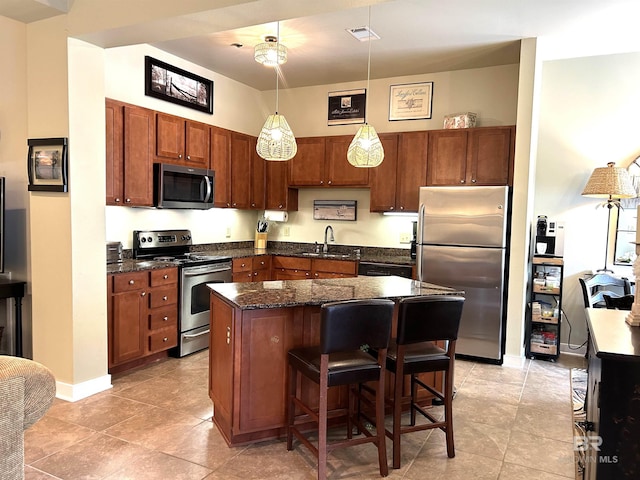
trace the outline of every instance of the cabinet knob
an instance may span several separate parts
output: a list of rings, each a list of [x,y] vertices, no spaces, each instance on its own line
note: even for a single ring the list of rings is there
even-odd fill
[[[245,265],[247,264],[243,263],[242,262],[241,267],[245,267]]]
[[[327,183],[330,185],[331,183],[332,185],[332,181],[330,179]]]
[[[402,206],[400,206],[400,210],[404,210],[404,207]]]
[[[251,203],[251,206],[254,207],[257,205],[255,203]]]
[[[279,208],[282,209],[283,207],[282,203],[281,205],[280,203]]]
[[[230,205],[230,203],[227,203],[226,206],[229,207]]]
[[[253,275],[256,276],[258,275],[258,272],[254,272]]]
[[[320,275],[317,273],[315,273],[314,276],[317,277]]]
[[[131,199],[129,198],[128,197],[125,201],[125,203],[131,203]]]
[[[391,211],[395,210],[394,209],[394,207],[392,206],[388,209]]]
[[[167,342],[168,340],[167,336],[166,338],[165,336],[163,339],[163,342]]]
[[[472,183],[476,183],[477,181],[475,178],[471,180]]]
[[[190,160],[191,160],[191,159],[190,155],[187,155],[187,159]]]
[[[164,274],[163,277],[163,279],[166,279],[164,280],[168,279],[168,275],[166,274]]]
[[[462,179],[460,181],[461,184],[465,183],[465,181],[466,180]]]
[[[163,321],[168,321],[168,316],[164,316],[163,319]]]
[[[182,158],[182,154],[179,154],[178,157],[180,160]]]
[[[121,199],[119,198],[115,198],[115,203],[120,203]]]
[[[142,291],[144,292],[141,292],[141,295],[142,297],[146,296],[146,292]]]
[[[129,280],[129,285],[134,285],[135,283],[135,281],[133,280]]]
[[[166,296],[164,296],[162,297],[163,301],[167,301],[168,299],[168,297]]]
[[[259,263],[264,266],[266,264],[264,263],[266,262],[262,261]]]
[[[324,182],[322,179],[320,182],[321,186]]]

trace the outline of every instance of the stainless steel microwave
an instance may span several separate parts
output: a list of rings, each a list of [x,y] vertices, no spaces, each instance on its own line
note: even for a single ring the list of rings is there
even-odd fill
[[[154,203],[156,207],[170,209],[208,209],[214,207],[214,182],[215,176],[214,171],[207,169],[201,169],[169,164],[154,164]]]

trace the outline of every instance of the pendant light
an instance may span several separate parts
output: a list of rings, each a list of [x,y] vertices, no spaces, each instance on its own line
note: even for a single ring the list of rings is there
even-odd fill
[[[254,47],[254,58],[256,62],[266,66],[274,66],[286,63],[287,59],[287,50],[286,46],[280,43],[278,37],[271,36],[267,36],[264,43],[260,43]]]
[[[269,115],[258,137],[256,147],[257,154],[262,158],[268,161],[287,161],[294,157],[297,152],[297,144],[293,133],[284,116],[278,114],[278,105],[279,97],[278,84],[279,66],[275,63],[274,68],[276,76],[276,109],[275,114]],[[278,50],[279,43],[279,21],[278,24],[278,34],[276,42],[276,50]]]
[[[374,127],[367,123],[369,97],[370,71],[371,48],[370,15],[371,8],[369,5],[368,12],[369,48],[368,53],[367,87],[365,101],[365,123],[359,128],[350,145],[347,152],[347,158],[349,163],[355,167],[368,168],[376,167],[380,165],[384,158],[384,149],[376,132]]]

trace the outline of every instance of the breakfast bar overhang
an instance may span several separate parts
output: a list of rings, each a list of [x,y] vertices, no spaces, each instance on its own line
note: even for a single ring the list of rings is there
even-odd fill
[[[356,299],[386,298],[396,301],[404,297],[432,295],[465,295],[460,291],[445,287],[394,276],[384,277],[359,277],[347,278],[209,284],[211,304],[209,375],[209,395],[213,403],[213,420],[228,444],[234,446],[282,436],[286,429],[287,353],[290,349],[319,343],[320,305],[329,302]],[[337,408],[345,404],[346,392],[345,388],[335,388],[329,395],[329,408]],[[317,385],[303,381],[301,385],[302,393],[310,399],[317,396]],[[434,385],[442,379],[433,373],[422,380]]]

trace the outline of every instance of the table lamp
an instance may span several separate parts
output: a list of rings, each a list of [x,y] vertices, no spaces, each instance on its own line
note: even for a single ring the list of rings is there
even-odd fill
[[[633,186],[631,179],[626,169],[615,166],[615,162],[609,162],[606,167],[596,168],[591,175],[582,193],[583,196],[602,198],[607,199],[597,206],[606,206],[608,209],[608,217],[606,235],[606,242],[604,262],[604,268],[596,270],[598,272],[614,272],[607,268],[607,260],[611,211],[613,207],[620,208],[620,199],[625,198],[632,198],[637,196],[637,192]]]

